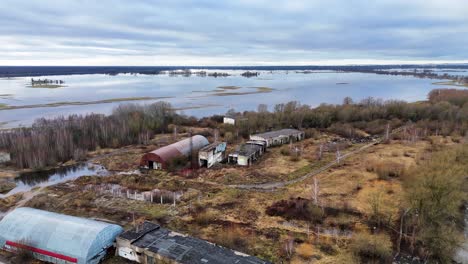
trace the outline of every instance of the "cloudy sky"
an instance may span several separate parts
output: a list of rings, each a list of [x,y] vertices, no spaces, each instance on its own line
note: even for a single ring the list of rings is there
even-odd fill
[[[443,62],[468,62],[468,1],[464,0],[340,0],[269,1],[265,0],[200,0],[196,1],[104,0],[0,0],[0,65],[302,65]]]

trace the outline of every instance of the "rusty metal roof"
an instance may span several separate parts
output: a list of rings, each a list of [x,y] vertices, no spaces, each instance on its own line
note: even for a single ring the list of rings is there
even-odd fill
[[[183,155],[184,156],[188,156],[190,153],[190,138],[185,139],[164,147],[162,147],[151,152],[150,153],[154,154],[160,157],[162,160],[167,161],[172,159],[175,157]],[[198,135],[192,136],[192,147],[194,151],[197,151],[203,147],[209,144],[208,140],[204,136]]]

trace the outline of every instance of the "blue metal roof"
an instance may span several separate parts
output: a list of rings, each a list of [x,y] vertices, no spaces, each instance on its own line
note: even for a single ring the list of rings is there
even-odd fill
[[[115,239],[123,230],[120,226],[78,217],[69,216],[31,208],[18,208],[6,215],[0,222],[0,248],[4,248],[7,241],[13,242],[77,259],[78,264],[98,263],[105,254],[106,249],[111,246]]]

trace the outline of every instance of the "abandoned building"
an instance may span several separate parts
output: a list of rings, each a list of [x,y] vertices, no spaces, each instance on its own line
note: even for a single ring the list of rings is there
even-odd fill
[[[116,237],[124,231],[120,226],[87,219],[59,214],[31,208],[18,208],[6,215],[0,222],[0,248],[12,252],[30,251],[35,258],[46,262],[57,263],[95,264],[99,263],[106,254],[108,249],[112,246]]]
[[[214,263],[225,264],[264,264],[271,263],[255,257],[216,245],[207,241],[188,236],[165,229],[156,224],[149,222],[144,222],[141,226],[126,232],[117,237],[116,246],[116,254],[121,257],[144,264],[168,263],[207,264]]]
[[[246,144],[255,145],[257,145],[261,147],[262,149],[262,153],[261,153],[262,155],[265,151],[266,152],[267,145],[265,141],[251,140],[250,140],[246,142]]]
[[[238,150],[228,155],[228,163],[236,164],[238,165],[245,166],[249,166],[255,161],[263,154],[264,150],[265,149],[261,146],[256,144],[243,144],[239,146]]]
[[[191,154],[196,153],[202,148],[209,144],[208,140],[204,136],[198,135],[177,142],[170,145],[166,146],[145,154],[142,158],[140,162],[140,166],[144,168],[151,169],[166,169],[169,162],[173,160],[178,157],[189,157]]]
[[[302,131],[294,129],[282,129],[280,130],[267,132],[259,134],[252,135],[250,136],[250,140],[257,141],[262,141],[266,142],[266,146],[269,147],[276,146],[289,143],[298,141],[303,140],[305,135]]]
[[[225,116],[223,119],[223,123],[226,124],[235,125],[236,121],[235,117],[229,116]]]
[[[221,162],[225,159],[225,154],[227,145],[226,142],[218,142],[220,143],[215,142],[200,149],[199,153],[198,154],[200,167],[205,167],[209,168],[213,166],[215,164]]]

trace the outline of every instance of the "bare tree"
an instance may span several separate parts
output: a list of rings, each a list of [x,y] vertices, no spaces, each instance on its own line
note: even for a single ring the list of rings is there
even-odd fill
[[[319,182],[316,176],[314,176],[313,179],[312,194],[312,198],[314,202],[314,203],[317,207],[319,205],[319,201],[318,199],[320,190],[319,189]]]

